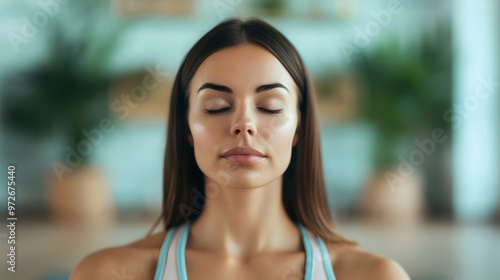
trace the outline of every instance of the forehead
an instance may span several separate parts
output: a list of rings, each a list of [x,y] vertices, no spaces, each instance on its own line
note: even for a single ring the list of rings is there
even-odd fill
[[[223,84],[228,87],[235,88],[249,86],[256,86],[267,83],[278,82],[285,84],[290,88],[294,87],[293,79],[277,58],[265,48],[252,44],[246,44],[241,46],[225,48],[216,52],[211,55],[202,63],[193,77],[192,82],[192,86],[196,89],[203,83],[210,82]]]

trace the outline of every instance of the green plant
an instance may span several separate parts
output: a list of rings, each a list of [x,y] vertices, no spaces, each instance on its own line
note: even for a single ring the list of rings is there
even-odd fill
[[[2,116],[3,126],[8,130],[13,130],[32,138],[44,137],[51,134],[56,130],[62,130],[66,136],[68,145],[74,148],[85,136],[81,133],[85,129],[90,130],[99,124],[100,120],[108,114],[107,89],[111,82],[111,78],[87,71],[82,66],[82,61],[87,47],[90,42],[90,37],[83,36],[78,40],[68,40],[57,24],[50,35],[50,52],[45,62],[21,71],[11,74],[5,78],[2,89]]]
[[[286,1],[284,0],[259,0],[254,3],[255,6],[263,12],[268,15],[273,16],[282,16],[284,13],[286,6]]]
[[[390,40],[374,49],[373,52],[361,52],[353,62],[353,68],[363,88],[364,101],[363,108],[365,118],[374,124],[379,134],[376,151],[374,156],[376,165],[380,167],[387,166],[394,166],[398,159],[398,155],[408,153],[408,149],[401,151],[401,143],[410,143],[409,139],[414,139],[422,135],[429,135],[431,130],[435,128],[442,128],[447,134],[450,130],[450,125],[443,119],[443,113],[450,107],[451,95],[451,34],[449,24],[442,24],[432,33],[426,34],[420,46],[414,46],[416,50],[409,52],[401,52],[396,39]]]

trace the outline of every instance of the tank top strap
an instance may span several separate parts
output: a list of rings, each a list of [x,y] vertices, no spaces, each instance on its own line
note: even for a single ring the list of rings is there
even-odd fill
[[[306,254],[306,259],[305,280],[336,280],[327,248],[323,240],[304,227],[303,225],[299,224],[299,227],[302,233],[303,239],[303,243],[305,248]],[[308,255],[312,257],[308,261]]]
[[[189,222],[171,228],[165,238],[161,248],[154,280],[187,280],[187,275],[186,271],[184,249],[186,244],[190,226]],[[304,280],[336,280],[328,252],[325,244],[322,239],[316,236],[299,223],[297,225],[300,231],[302,240],[305,250],[306,255]]]
[[[179,280],[178,267],[181,264],[178,264],[178,257],[177,250],[180,239],[184,228],[186,224],[182,224],[171,228],[165,238],[161,248],[159,258],[155,275],[154,280]]]

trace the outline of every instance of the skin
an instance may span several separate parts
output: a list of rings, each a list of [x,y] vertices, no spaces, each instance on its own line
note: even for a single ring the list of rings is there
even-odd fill
[[[186,268],[190,279],[302,279],[305,257],[299,230],[286,214],[281,197],[282,176],[290,163],[292,147],[297,144],[297,130],[300,126],[297,99],[298,90],[292,78],[281,64],[270,52],[256,45],[248,44],[221,50],[208,57],[197,70],[190,84],[188,122],[190,130],[189,142],[194,148],[196,160],[205,177],[207,194],[205,206],[200,216],[192,225],[186,246]],[[162,242],[166,235],[165,231],[123,246],[104,249],[88,256],[78,264],[70,277],[71,280],[88,279],[110,279],[117,274],[134,276],[138,279],[153,279]],[[327,246],[336,277],[340,280],[373,279],[395,280],[410,279],[398,263],[379,255],[363,251],[355,246],[328,243]],[[256,164],[244,165],[230,163],[220,156],[234,146],[251,146],[260,151],[267,157]],[[259,86],[278,83],[285,87],[266,88],[256,93]],[[200,89],[206,82],[226,87]],[[218,110],[224,108],[228,109],[217,115],[210,115],[205,110]],[[282,110],[277,114],[268,114],[266,110]]]

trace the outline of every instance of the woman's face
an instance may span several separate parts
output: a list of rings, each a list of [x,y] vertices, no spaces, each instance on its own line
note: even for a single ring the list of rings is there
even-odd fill
[[[223,49],[209,56],[200,66],[191,81],[189,89],[189,99],[188,122],[190,130],[189,141],[193,149],[198,166],[204,174],[207,186],[214,184],[222,187],[241,188],[252,188],[262,186],[280,178],[290,164],[292,148],[296,144],[299,113],[297,104],[298,90],[292,78],[276,57],[264,48],[251,44]],[[265,155],[260,161],[250,164],[242,164],[231,162],[221,156],[226,151],[237,146],[252,147]]]

